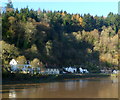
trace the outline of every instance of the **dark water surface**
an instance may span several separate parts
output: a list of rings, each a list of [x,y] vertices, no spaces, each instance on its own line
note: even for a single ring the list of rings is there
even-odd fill
[[[3,89],[4,90],[0,91],[0,94],[2,94],[2,98],[118,98],[118,79],[115,77],[111,77],[107,78],[100,78],[84,79],[80,79],[74,80],[76,79],[70,80],[65,80],[61,82],[54,82],[46,83],[28,84],[19,84],[7,85],[3,85]]]

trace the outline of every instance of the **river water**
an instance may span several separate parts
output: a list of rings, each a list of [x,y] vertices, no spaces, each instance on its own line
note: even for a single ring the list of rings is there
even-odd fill
[[[114,77],[111,77],[107,78],[100,78],[82,79],[76,79],[66,80],[58,82],[43,83],[31,84],[17,84],[7,85],[3,85],[3,89],[0,93],[2,94],[2,98],[118,98],[118,79]]]

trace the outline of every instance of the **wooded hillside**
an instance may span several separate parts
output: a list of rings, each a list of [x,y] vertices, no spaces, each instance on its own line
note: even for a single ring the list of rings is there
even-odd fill
[[[120,15],[114,14],[110,12],[107,17],[101,16],[93,16],[89,14],[84,14],[83,16],[79,14],[70,14],[65,11],[53,11],[55,12],[45,10],[41,11],[39,8],[37,12],[27,7],[28,8],[21,8],[20,10],[16,9],[13,8],[12,2],[9,2],[6,7],[6,10],[2,12],[2,35],[3,39],[0,43],[2,43],[2,57],[3,65],[9,63],[9,62],[12,58],[16,59],[24,56],[24,60],[25,59],[32,61],[37,58],[43,65],[59,67],[68,66],[83,66],[81,67],[86,68],[89,70],[93,70],[95,71],[104,67],[109,68],[117,68],[118,62],[118,47],[119,49],[118,40],[118,33],[120,33]]]

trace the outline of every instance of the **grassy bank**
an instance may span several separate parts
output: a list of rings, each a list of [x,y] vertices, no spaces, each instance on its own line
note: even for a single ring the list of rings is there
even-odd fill
[[[108,77],[111,75],[107,74],[67,74],[53,75],[44,75],[40,74],[36,75],[24,74],[19,73],[21,74],[7,73],[9,74],[3,75],[3,84],[7,84],[22,83],[39,83],[50,82],[57,81],[61,81],[65,79],[70,79],[85,78],[100,77]]]

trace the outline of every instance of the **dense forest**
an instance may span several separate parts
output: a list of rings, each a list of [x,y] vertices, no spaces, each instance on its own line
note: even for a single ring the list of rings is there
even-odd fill
[[[14,9],[12,2],[8,2],[2,13],[2,41],[0,41],[2,45],[2,58],[1,58],[4,66],[9,64],[9,61],[14,58],[15,59],[21,64],[26,62],[24,61],[28,60],[32,62],[31,63],[35,68],[35,66],[56,67],[73,66],[86,68],[90,71],[98,71],[99,69],[106,68],[116,69],[118,66],[118,51],[119,47],[118,40],[118,34],[120,34],[120,15],[110,12],[107,17],[101,16],[93,16],[89,14],[79,15],[81,14],[72,14],[68,13],[65,11],[50,11],[42,10],[41,12],[40,8],[36,11],[27,7],[25,8],[21,8],[20,10],[16,9]],[[40,62],[39,66],[37,63]]]

